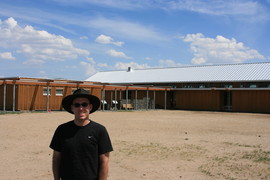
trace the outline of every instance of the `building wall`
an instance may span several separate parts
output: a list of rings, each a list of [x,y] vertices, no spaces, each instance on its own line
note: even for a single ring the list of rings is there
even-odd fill
[[[7,84],[6,87],[6,102],[5,106],[7,110],[8,109],[12,110],[13,108],[13,85],[11,85]],[[0,100],[0,109],[2,110],[4,106],[4,85],[1,85],[0,88],[0,95],[1,93]],[[15,102],[17,102],[17,98],[16,96]],[[16,106],[15,109],[16,111]],[[17,89],[16,90],[17,92]],[[15,93],[16,95],[16,92]]]
[[[175,109],[192,110],[200,110],[221,111],[244,112],[270,113],[270,90],[250,90],[231,90],[230,91],[226,90],[181,90],[175,91]],[[231,94],[228,96],[229,92]]]
[[[49,85],[50,93],[47,100],[47,95],[46,93],[47,89],[47,85],[33,84],[32,85],[26,84],[16,84],[15,103],[15,110],[21,111],[24,110],[28,111],[39,110],[63,110],[61,103],[64,97],[73,93],[73,91],[77,89],[77,87],[73,85],[72,86],[66,85]],[[9,111],[13,110],[13,85],[7,84],[6,87],[6,101],[5,110]],[[101,98],[101,88],[85,87],[84,88],[97,97]],[[3,110],[4,106],[4,87],[2,84],[0,87],[0,110]],[[57,90],[62,92],[62,94],[57,94]],[[46,106],[48,101],[48,107]]]
[[[17,105],[18,109],[16,110],[47,110],[47,97],[46,93],[47,87],[46,85],[18,85],[18,100]],[[51,86],[49,87],[50,91],[50,95],[48,97],[48,110],[60,110],[62,109],[61,104],[61,102],[65,94],[71,94],[72,90],[71,88],[60,87],[56,86]],[[63,91],[63,95],[57,95],[56,93],[56,89],[62,89]]]
[[[175,107],[176,109],[195,110],[205,110],[218,111],[222,110],[222,105],[221,107],[222,102],[221,93],[220,91],[212,90],[186,90],[180,90],[175,92]]]
[[[90,89],[89,87],[89,91],[91,94],[97,96],[100,100],[102,97],[101,98],[102,94],[102,89],[100,88],[95,88],[91,87]]]
[[[218,89],[196,90],[192,89],[182,90],[163,91],[155,91],[155,109],[172,109],[195,110],[224,111],[222,110],[237,112],[249,112],[270,113],[270,89],[264,88],[264,90],[251,89],[246,88],[244,89]],[[29,84],[16,84],[15,93],[15,110],[47,110],[47,95],[43,93],[47,88],[46,83],[31,83]],[[62,110],[61,103],[62,99],[67,95],[69,95],[79,87],[75,84],[51,84],[49,87],[51,93],[49,97],[49,110]],[[126,99],[126,90],[118,91],[115,99],[115,90],[106,90],[106,100],[111,106],[111,100],[117,99],[118,101],[121,99]],[[6,101],[5,110],[13,110],[13,84],[6,84]],[[102,91],[102,87],[82,85],[81,87],[87,90],[101,99]],[[0,83],[0,110],[3,110],[3,106],[4,85]],[[137,99],[145,99],[147,96],[147,90],[137,90]],[[129,90],[128,100],[129,99],[136,100],[136,90]],[[148,96],[152,101],[154,98],[154,91],[148,91]],[[56,91],[62,89],[62,95],[56,94]],[[121,98],[119,97],[121,92]]]
[[[233,97],[232,101],[232,105],[233,111],[240,112],[255,112],[266,113],[270,113],[270,89],[268,90],[236,90],[232,92],[232,97]]]

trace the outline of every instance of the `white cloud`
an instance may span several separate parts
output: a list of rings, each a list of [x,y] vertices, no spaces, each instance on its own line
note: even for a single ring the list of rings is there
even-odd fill
[[[248,60],[255,59],[264,59],[266,58],[262,55],[256,50],[245,47],[243,43],[239,42],[237,42],[234,38],[230,39],[228,39],[222,36],[216,36],[216,38],[210,38],[204,37],[204,35],[200,33],[196,34],[189,34],[185,36],[184,40],[185,42],[189,42],[191,43],[190,47],[193,54],[194,54],[194,58],[192,59],[192,63],[196,64],[209,63],[241,63]]]
[[[51,34],[46,31],[35,30],[32,26],[28,26],[22,27],[17,24],[16,20],[11,17],[4,21],[0,25],[0,48],[8,49],[9,48],[16,49],[16,52],[21,54],[28,59],[27,63],[35,62],[36,63],[40,62],[53,61],[63,61],[69,59],[75,59],[80,56],[87,56],[90,54],[89,51],[83,49],[75,48],[71,40],[66,38],[62,36]]]
[[[98,63],[97,66],[103,68],[110,68],[110,66],[106,63]]]
[[[45,63],[44,60],[34,59],[30,59],[25,61],[24,60],[23,64],[31,65],[40,64],[44,64]]]
[[[132,22],[121,19],[112,19],[101,17],[99,17],[92,20],[88,21],[87,25],[88,25],[92,28],[98,29],[109,34],[113,34],[117,36],[123,37],[134,40],[141,41],[149,42],[149,40],[165,40],[160,33],[159,33],[154,29],[152,27],[148,27],[144,25],[137,23]]]
[[[14,57],[13,56],[11,52],[2,52],[4,53],[0,53],[0,59],[13,60],[17,59]]]
[[[259,1],[249,0],[214,0],[175,0],[167,1],[157,0],[145,1],[131,0],[127,1],[123,0],[90,0],[92,1],[84,0],[80,0],[72,2],[66,0],[62,0],[59,2],[63,3],[64,2],[69,4],[78,5],[78,4],[85,5],[85,3],[93,4],[101,6],[106,6],[111,8],[115,8],[131,10],[136,11],[144,9],[162,9],[171,12],[172,10],[177,11],[190,11],[198,13],[222,16],[226,15],[233,16],[238,17],[236,16],[246,17],[245,19],[250,21],[251,17],[254,20],[266,19],[269,20],[269,11],[264,4],[267,3],[269,4],[269,0],[263,1],[264,2]]]
[[[96,63],[93,58],[90,57],[86,57],[86,58],[90,63],[95,64],[96,64]]]
[[[81,36],[80,39],[85,40],[89,39],[88,38],[87,36]]]
[[[113,49],[111,49],[107,51],[107,54],[113,57],[117,58],[132,59],[131,57],[127,56],[124,52],[120,52]]]
[[[170,9],[177,10],[184,10],[197,12],[202,13],[219,15],[234,14],[244,14],[242,15],[250,14],[259,13],[262,5],[257,1],[249,0],[214,0],[216,1],[210,0],[177,0],[165,1],[157,0],[145,1],[131,0],[127,1],[123,0],[92,0],[91,1],[87,0],[78,0],[75,2],[71,2],[68,0],[60,0],[61,3],[75,4],[78,5],[78,4],[85,5],[85,3],[93,4],[101,6],[106,6],[111,8],[115,8],[131,10],[137,10],[153,8],[159,9],[172,10]],[[269,3],[269,0],[265,1]]]
[[[40,76],[44,77],[48,75],[47,74],[46,72],[41,70],[41,71],[38,72]]]
[[[184,10],[192,11],[205,14],[220,15],[253,15],[261,13],[262,9],[262,6],[258,2],[247,0],[242,0],[238,1],[232,0],[215,1],[209,0],[200,1],[196,0],[182,0],[180,1],[172,1],[168,4],[171,9]]]
[[[96,73],[97,71],[95,65],[96,67],[96,63],[94,59],[90,57],[86,57],[87,62],[83,61],[80,62],[80,65],[84,68],[85,72],[86,77],[87,76],[90,76]]]
[[[164,67],[173,67],[182,66],[182,64],[177,63],[173,60],[168,59],[164,60],[160,59],[162,60],[159,60],[159,66]]]
[[[150,57],[146,57],[143,59],[148,60],[152,60],[152,58]]]
[[[81,61],[80,64],[84,68],[86,73],[85,72],[86,76],[91,76],[97,72],[97,71],[95,67],[92,63],[86,63],[88,62]]]
[[[103,34],[101,35],[96,38],[96,42],[104,44],[113,44],[117,46],[121,46],[125,43],[124,42],[118,41],[114,41],[114,39],[109,36],[103,35]]]
[[[157,0],[151,1],[146,1],[130,0],[126,1],[128,0],[76,0],[76,3],[75,1],[65,0],[55,0],[62,4],[64,3],[70,5],[85,6],[85,4],[92,4],[100,6],[105,6],[113,8],[130,10],[141,9],[145,9],[146,7],[150,7],[158,3]]]
[[[114,66],[115,66],[115,69],[121,69],[119,70],[128,69],[126,68],[130,67],[134,69],[141,69],[150,68],[150,66],[146,64],[140,64],[133,62],[125,63],[121,62],[117,62]]]
[[[12,29],[17,26],[17,22],[12,18],[9,18],[5,21],[7,26],[11,29]]]

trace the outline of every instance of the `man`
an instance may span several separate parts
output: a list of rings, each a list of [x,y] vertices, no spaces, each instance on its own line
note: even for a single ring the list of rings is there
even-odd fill
[[[85,89],[77,89],[73,94],[65,97],[62,101],[63,108],[68,112],[74,114],[74,119],[59,126],[56,130],[52,139],[50,146],[53,150],[53,174],[55,180],[106,180],[108,175],[109,167],[109,153],[113,150],[108,132],[105,127],[89,119],[89,115],[94,112],[99,108],[100,104],[99,98],[90,94]]]

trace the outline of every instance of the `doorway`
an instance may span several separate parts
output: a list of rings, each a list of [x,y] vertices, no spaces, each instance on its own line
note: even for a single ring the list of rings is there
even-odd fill
[[[223,110],[228,111],[232,111],[232,91],[228,90],[224,91],[223,95],[224,99],[223,100]]]

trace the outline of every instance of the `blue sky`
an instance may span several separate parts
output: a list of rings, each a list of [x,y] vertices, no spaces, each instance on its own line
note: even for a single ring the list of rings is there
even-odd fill
[[[270,62],[270,0],[131,0],[11,0],[0,0],[0,77],[12,77],[59,78],[75,80],[84,80],[98,71],[118,70],[130,67],[136,69],[202,65],[223,64],[266,62]]]

